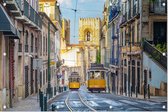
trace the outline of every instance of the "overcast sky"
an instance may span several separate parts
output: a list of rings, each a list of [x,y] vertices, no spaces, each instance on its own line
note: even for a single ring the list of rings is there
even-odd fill
[[[58,1],[60,4],[61,11],[62,13],[62,17],[70,20],[71,25],[70,26],[70,33],[71,43],[78,43],[78,28],[79,18],[86,17],[98,17],[102,18],[102,13],[105,0],[58,0]],[[71,10],[72,8],[75,9],[76,1],[78,1],[77,4],[78,2],[77,6],[77,10],[78,10],[76,14],[76,22],[75,19],[73,18],[75,18],[75,14],[73,10]],[[75,29],[75,34],[74,33],[74,26],[75,25]],[[74,25],[74,22],[75,21],[75,24]],[[74,38],[74,35],[76,36]]]

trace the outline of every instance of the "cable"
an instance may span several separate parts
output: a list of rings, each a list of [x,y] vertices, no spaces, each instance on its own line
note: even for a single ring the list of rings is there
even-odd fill
[[[76,0],[76,5],[74,11],[75,15],[74,20],[74,42],[75,40],[75,36],[76,24],[76,16],[77,8],[78,0]]]
[[[70,10],[78,12],[78,11],[85,12],[101,12],[102,14],[102,11],[98,10],[89,10],[77,9],[77,10],[72,8],[60,7],[63,9]]]

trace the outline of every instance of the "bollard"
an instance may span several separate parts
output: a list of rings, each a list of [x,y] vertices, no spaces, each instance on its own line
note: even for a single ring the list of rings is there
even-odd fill
[[[144,99],[146,99],[146,89],[144,85]]]
[[[148,99],[150,99],[150,85],[148,83]]]
[[[138,96],[138,86],[136,86],[136,99]]]
[[[43,93],[41,91],[39,92],[40,96],[39,94],[40,98],[38,99],[40,99],[40,103],[41,111],[43,111]]]
[[[41,111],[43,111],[43,93],[41,91],[40,96],[40,103]]]
[[[55,105],[52,104],[52,111],[55,111]]]
[[[43,99],[44,104],[43,102],[44,106],[43,104],[44,109],[42,110],[47,111],[47,96],[44,96],[44,101]]]
[[[131,98],[132,96],[132,85],[131,87]]]

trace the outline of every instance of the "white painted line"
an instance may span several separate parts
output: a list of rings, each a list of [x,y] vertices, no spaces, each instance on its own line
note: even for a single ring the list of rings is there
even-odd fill
[[[106,100],[102,101],[110,105],[115,106],[121,106],[122,104],[121,103],[110,100]]]
[[[129,104],[137,104],[139,103],[129,101],[127,100],[119,100],[122,102]]]

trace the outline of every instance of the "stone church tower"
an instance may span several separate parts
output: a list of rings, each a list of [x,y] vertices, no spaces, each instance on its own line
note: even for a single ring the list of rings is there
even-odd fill
[[[97,56],[99,49],[99,40],[101,35],[100,34],[101,22],[100,18],[80,18],[79,23],[79,44],[83,46],[80,48],[80,52],[79,56],[81,61],[80,64],[80,65],[82,69],[82,81],[86,82],[86,74],[88,67],[89,69],[90,63],[94,63],[97,62]]]

